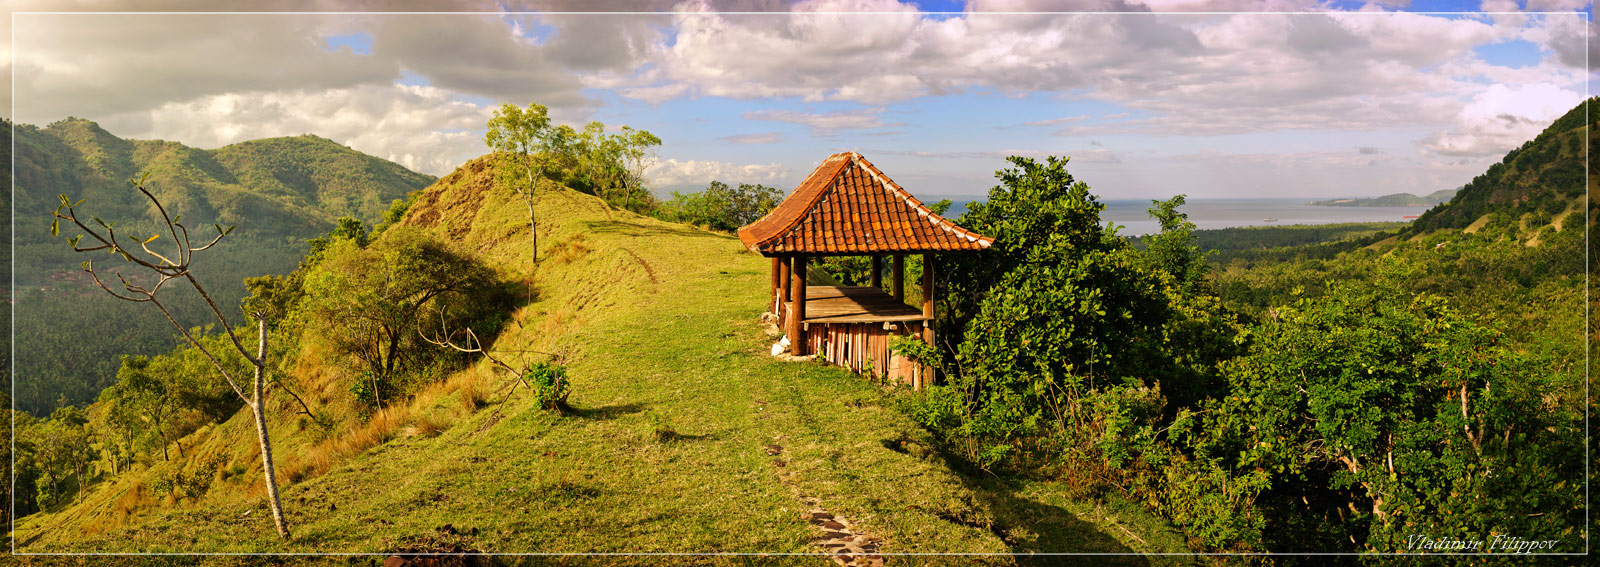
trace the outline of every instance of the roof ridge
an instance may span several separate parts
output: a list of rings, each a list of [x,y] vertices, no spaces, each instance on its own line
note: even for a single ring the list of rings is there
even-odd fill
[[[972,233],[933,211],[882,172],[873,164],[858,153],[850,152],[852,156],[852,161],[864,166],[863,168],[887,189],[902,199],[915,210],[922,217],[928,219],[931,224],[949,233],[966,239],[970,242],[977,242],[981,240],[986,240],[992,243],[992,239]]]
[[[801,214],[797,214],[768,237],[753,243],[758,246],[780,239],[791,232],[803,222],[810,212],[838,183],[838,179],[847,168],[840,167],[834,171],[823,187],[807,198]],[[848,159],[848,153],[842,152],[831,155],[823,160],[797,187],[797,191],[805,187],[831,162]],[[774,207],[773,212],[779,210]]]
[[[740,240],[749,248],[764,254],[787,253],[813,254],[840,251],[848,253],[909,251],[974,250],[990,247],[993,239],[963,228],[935,212],[858,152],[847,151],[833,154],[822,160],[782,203],[761,218],[739,229]],[[865,223],[853,228],[857,222]]]

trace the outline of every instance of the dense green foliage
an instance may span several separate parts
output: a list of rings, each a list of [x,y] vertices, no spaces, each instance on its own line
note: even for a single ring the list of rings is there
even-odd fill
[[[1211,546],[1239,545],[1280,550],[1345,548],[1352,538],[1375,550],[1404,550],[1408,534],[1511,534],[1530,539],[1568,539],[1581,519],[1581,444],[1571,437],[1580,417],[1545,396],[1573,377],[1543,372],[1547,365],[1503,344],[1503,336],[1484,321],[1459,313],[1443,297],[1409,294],[1393,283],[1411,276],[1404,263],[1389,262],[1376,284],[1341,282],[1320,297],[1299,299],[1256,327],[1249,353],[1224,365],[1228,391],[1178,418],[1168,447],[1146,450],[1145,461],[1166,466],[1164,505],[1177,521],[1188,525]]]
[[[565,404],[570,394],[571,388],[566,367],[553,363],[540,361],[532,364],[524,371],[522,378],[533,391],[533,396],[536,401],[537,405],[545,409],[557,409]]]
[[[465,354],[437,348],[421,339],[420,329],[444,324],[492,338],[505,321],[509,298],[491,270],[445,243],[411,227],[394,227],[374,242],[361,222],[344,216],[328,234],[310,240],[311,251],[296,270],[284,276],[266,275],[246,281],[252,294],[243,301],[246,312],[264,314],[275,338],[268,342],[268,379],[275,389],[290,390],[295,358],[308,343],[328,344],[328,362],[351,375],[349,397],[355,406],[368,411],[409,395],[469,361]],[[182,439],[203,427],[225,422],[243,405],[202,350],[184,345],[152,356],[124,356],[114,382],[99,392],[98,401],[85,410],[68,404],[40,421],[20,412],[18,476],[33,483],[17,495],[20,514],[59,504],[63,495],[75,494],[86,480],[75,475],[119,474],[134,464],[168,460],[185,452]],[[235,375],[249,374],[250,366],[224,333],[198,327],[190,332]],[[173,469],[158,492],[196,497],[205,491],[217,466],[188,471]],[[318,424],[327,417],[310,413],[300,400],[299,411]],[[249,336],[255,330],[240,328],[235,332]],[[554,384],[566,389],[564,378]]]
[[[432,178],[311,135],[244,142],[213,150],[200,150],[169,142],[119,139],[87,120],[68,119],[44,127],[16,126],[16,327],[19,350],[28,353],[18,361],[17,406],[38,416],[46,415],[60,403],[86,404],[115,379],[121,354],[152,355],[174,347],[171,325],[155,310],[126,311],[77,269],[82,259],[49,234],[50,214],[59,193],[81,197],[103,218],[123,219],[119,230],[145,234],[156,228],[157,213],[125,181],[149,173],[148,184],[163,204],[193,230],[217,224],[237,226],[237,231],[206,257],[201,284],[229,303],[247,295],[244,278],[291,271],[306,251],[306,239],[328,231],[341,215],[376,222],[393,201],[432,182]],[[200,321],[207,311],[191,291],[177,290],[170,305],[179,321]],[[98,338],[87,342],[74,338],[81,331]]]
[[[943,287],[940,329],[945,338],[950,381],[926,394],[932,404],[923,416],[931,424],[945,426],[968,447],[969,455],[987,466],[1002,464],[1009,458],[1050,452],[1049,433],[1062,427],[1091,428],[1090,415],[1079,410],[1095,392],[1120,384],[1167,385],[1187,398],[1199,396],[1213,379],[1208,368],[1228,352],[1232,341],[1204,337],[1230,328],[1228,316],[1215,310],[1215,299],[1199,293],[1204,261],[1187,236],[1193,225],[1176,212],[1181,196],[1153,208],[1168,229],[1153,252],[1139,252],[1099,221],[1104,206],[1065,170],[1065,159],[1053,158],[1044,163],[1013,157],[1015,168],[996,173],[1002,182],[984,203],[973,203],[959,223],[996,240],[986,253],[949,259],[948,279],[935,283]]]
[[[686,194],[673,191],[671,199],[661,206],[663,218],[730,232],[755,221],[777,206],[783,196],[782,190],[762,185],[740,184],[735,188],[719,181],[712,181],[704,191]]]
[[[297,305],[295,318],[309,334],[332,344],[332,353],[353,363],[360,377],[351,384],[359,399],[378,407],[413,390],[416,384],[430,382],[464,360],[456,353],[436,348],[422,339],[421,329],[471,329],[481,336],[491,337],[503,323],[508,301],[491,270],[443,242],[413,228],[401,227],[388,230],[384,238],[365,247],[362,238],[335,235],[304,279],[304,294]]]
[[[1199,549],[1277,551],[1402,551],[1416,534],[1497,533],[1562,542],[1557,550],[1572,551],[1582,514],[1582,310],[1582,230],[1561,230],[1556,218],[1498,208],[1474,231],[1386,234],[1371,226],[1236,229],[1197,234],[1179,211],[1181,196],[1152,207],[1161,234],[1125,240],[1102,226],[1098,201],[1053,158],[1044,163],[1011,157],[1014,168],[997,173],[1001,184],[957,222],[997,240],[988,252],[951,259],[950,274],[941,274],[940,353],[918,353],[945,369],[946,383],[908,397],[906,409],[957,453],[993,471],[1027,471],[1065,479],[1091,493],[1111,486],[1140,498],[1187,531]],[[1578,156],[1555,152],[1539,169],[1567,168]],[[1234,257],[1208,267],[1206,249],[1229,246]]]
[[[183,346],[169,353],[152,357],[124,356],[115,384],[101,391],[94,413],[100,423],[106,451],[114,471],[135,454],[159,452],[167,459],[167,447],[203,424],[222,421],[239,409],[241,402],[200,351],[192,346]],[[201,337],[208,350],[223,356],[225,364],[239,374],[248,373],[248,363],[226,344],[227,340],[222,334],[203,335],[203,329],[195,329],[194,334]]]
[[[1193,230],[1194,246],[1207,252],[1207,262],[1215,266],[1229,266],[1237,262],[1247,266],[1257,263],[1268,263],[1299,259],[1330,259],[1339,253],[1369,245],[1389,237],[1409,224],[1402,222],[1378,222],[1374,223],[1337,223],[1333,224],[1242,227]],[[1131,237],[1130,241],[1137,247],[1146,247],[1148,237]]]

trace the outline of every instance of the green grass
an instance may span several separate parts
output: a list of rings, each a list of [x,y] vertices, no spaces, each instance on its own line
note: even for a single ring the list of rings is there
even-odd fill
[[[1185,552],[1181,535],[1127,501],[1073,502],[1057,486],[956,473],[923,430],[895,409],[894,392],[847,372],[818,363],[781,362],[765,355],[773,339],[757,319],[768,298],[768,260],[748,252],[732,237],[604,209],[590,197],[562,191],[541,199],[541,247],[548,251],[537,276],[538,298],[518,311],[518,322],[496,339],[495,350],[565,352],[573,385],[570,413],[539,410],[525,392],[490,394],[488,405],[469,413],[450,395],[423,409],[452,423],[438,436],[403,435],[339,463],[326,473],[282,487],[294,539],[278,541],[261,497],[211,500],[157,509],[103,529],[73,519],[95,515],[87,508],[108,506],[131,479],[103,485],[87,505],[23,519],[15,533],[25,551],[319,552],[385,552],[445,543],[494,552],[820,552],[809,543],[822,533],[801,520],[810,500],[881,539],[883,553]],[[503,194],[441,222],[441,232],[470,220],[472,229],[456,235],[513,279],[526,265],[525,220]],[[279,417],[280,461],[309,445],[284,411]],[[1188,558],[1088,557],[1091,563],[1138,565]],[[212,490],[244,491],[260,472],[252,472]],[[952,560],[1012,564],[1010,556]],[[246,431],[237,418],[212,432]],[[622,563],[658,563],[643,557],[616,559]],[[742,563],[737,556],[699,562]]]

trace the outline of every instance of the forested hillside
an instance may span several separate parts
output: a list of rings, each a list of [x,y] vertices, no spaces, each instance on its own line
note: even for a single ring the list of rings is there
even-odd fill
[[[214,150],[202,150],[167,141],[120,139],[87,120],[69,118],[44,127],[16,124],[15,258],[18,349],[28,354],[18,358],[17,406],[38,416],[48,415],[60,402],[82,405],[115,379],[119,355],[164,352],[174,345],[171,326],[155,311],[124,312],[118,302],[102,293],[78,266],[84,259],[65,243],[69,234],[51,237],[51,215],[61,194],[84,199],[102,219],[122,221],[116,228],[125,236],[149,237],[159,216],[127,181],[142,178],[169,211],[182,212],[182,222],[195,234],[212,231],[213,225],[236,226],[236,232],[207,259],[206,283],[231,305],[245,295],[245,277],[292,271],[306,251],[306,239],[328,232],[343,215],[376,224],[395,201],[429,184],[433,178],[355,151],[327,139],[309,135],[242,142]],[[179,315],[197,315],[200,305],[188,297],[173,304]]]
[[[1447,228],[1465,229],[1477,222],[1496,222],[1502,226],[1529,216],[1528,222],[1541,227],[1571,210],[1574,201],[1582,198],[1585,190],[1585,128],[1589,105],[1598,99],[1592,98],[1565,114],[1532,140],[1527,141],[1459,190],[1454,198],[1427,211],[1412,224],[1412,233]]]

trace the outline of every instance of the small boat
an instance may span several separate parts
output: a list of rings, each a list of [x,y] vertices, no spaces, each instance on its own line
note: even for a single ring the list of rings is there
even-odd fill
[[[1263,219],[1263,222],[1278,222],[1278,218],[1269,218],[1271,217]]]
[[[1401,218],[1405,219],[1414,219],[1419,218],[1419,215],[1406,215]]]

